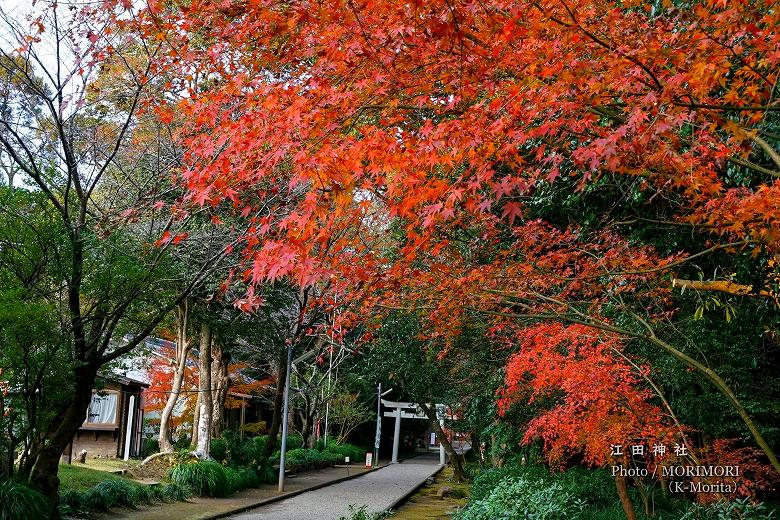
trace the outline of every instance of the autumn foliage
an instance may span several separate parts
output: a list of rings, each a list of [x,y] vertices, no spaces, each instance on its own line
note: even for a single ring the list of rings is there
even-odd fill
[[[149,380],[149,388],[145,390],[145,412],[160,412],[164,409],[172,389],[174,365],[174,348],[170,346],[161,346],[156,354],[152,355],[150,365],[147,371],[147,376]],[[171,427],[175,429],[186,423],[191,422],[194,409],[197,398],[198,384],[198,371],[193,362],[186,364],[179,401],[180,406],[171,417]]]
[[[643,377],[648,377],[649,369],[632,364],[623,354],[621,341],[613,337],[605,337],[594,330],[580,325],[549,324],[522,329],[515,335],[520,349],[510,360],[506,370],[506,385],[498,402],[501,414],[516,403],[525,404],[539,401],[550,403],[528,425],[523,441],[530,442],[537,438],[543,439],[548,457],[555,463],[563,463],[580,454],[587,463],[603,466],[616,461],[611,456],[610,444],[627,447],[636,444],[671,444],[671,440],[679,441],[678,432],[666,413],[651,401],[654,397]]]
[[[262,0],[216,2],[197,0],[175,7],[155,1],[122,25],[143,37],[168,44],[152,62],[151,72],[166,78],[167,98],[144,107],[173,128],[185,151],[177,179],[188,191],[178,210],[213,207],[248,225],[242,239],[243,265],[232,274],[250,287],[239,307],[250,312],[262,303],[253,285],[285,278],[299,286],[325,286],[329,295],[347,296],[351,307],[341,314],[344,328],[393,308],[425,313],[432,337],[451,337],[472,312],[496,320],[545,320],[549,324],[520,331],[508,372],[508,400],[529,371],[535,376],[528,390],[535,399],[554,391],[566,395],[561,404],[531,424],[530,434],[543,437],[555,458],[577,447],[593,462],[602,461],[605,439],[668,434],[642,378],[647,367],[635,368],[622,355],[619,340],[559,324],[561,320],[646,340],[709,378],[735,408],[767,456],[773,454],[727,384],[689,356],[655,337],[652,326],[676,314],[668,274],[689,260],[711,253],[775,255],[780,231],[780,160],[765,126],[780,110],[774,95],[780,61],[780,13],[771,2],[701,2],[686,7],[667,3],[573,1],[454,1],[397,2],[377,0],[279,3]],[[555,188],[575,195],[610,179],[623,190],[615,208],[640,200],[659,205],[657,220],[664,225],[687,227],[705,235],[699,252],[660,251],[624,236],[625,223],[609,222],[609,210],[592,226],[530,218],[530,201]],[[608,314],[619,310],[632,319],[632,327],[617,329]],[[760,276],[776,276],[771,267]]]

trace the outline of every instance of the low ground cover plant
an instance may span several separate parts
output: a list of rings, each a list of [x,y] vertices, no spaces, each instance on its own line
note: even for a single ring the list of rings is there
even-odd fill
[[[171,483],[151,485],[136,483],[126,480],[113,480],[109,479],[99,483],[92,488],[87,490],[66,489],[60,492],[61,513],[67,517],[89,516],[95,512],[103,512],[115,507],[135,508],[141,505],[147,505],[157,503],[183,501],[190,497],[191,493],[188,488],[177,483]]]
[[[45,518],[47,509],[47,503],[45,497],[36,490],[25,484],[13,479],[0,480],[0,520],[16,520],[20,519],[31,520],[41,520]]]

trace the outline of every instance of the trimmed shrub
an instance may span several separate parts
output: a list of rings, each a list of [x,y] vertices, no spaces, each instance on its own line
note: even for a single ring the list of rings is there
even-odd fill
[[[345,457],[349,457],[352,462],[363,460],[365,456],[366,450],[353,444],[343,443],[345,444],[330,444],[322,450],[325,453],[333,453],[339,455],[341,459],[337,462],[343,462]]]
[[[0,481],[0,520],[16,520],[20,519],[31,520],[45,519],[47,517],[48,503],[45,497],[38,491],[27,485],[12,479],[9,479]]]

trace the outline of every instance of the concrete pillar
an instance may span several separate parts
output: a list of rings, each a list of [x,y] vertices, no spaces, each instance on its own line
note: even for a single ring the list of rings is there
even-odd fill
[[[133,436],[134,430],[133,425],[135,406],[135,396],[130,395],[129,402],[127,421],[125,438],[124,455],[123,460],[128,461],[130,453],[131,440]]]
[[[246,407],[245,398],[242,397],[240,413],[240,425],[239,429],[240,433],[240,439],[243,440],[244,436],[245,417]]]
[[[439,448],[439,455],[440,465],[445,465],[446,463],[446,456],[444,446],[440,439]],[[440,419],[439,423],[443,430],[444,421]]]
[[[391,463],[398,463],[398,458],[400,439],[401,412],[401,408],[399,407],[395,409],[395,418],[394,437]]]

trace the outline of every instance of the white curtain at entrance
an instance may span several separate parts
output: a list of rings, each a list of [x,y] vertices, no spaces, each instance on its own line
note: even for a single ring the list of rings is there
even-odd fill
[[[97,394],[93,394],[88,413],[86,422],[94,424],[114,424],[116,421],[117,393],[107,393],[102,395]]]

